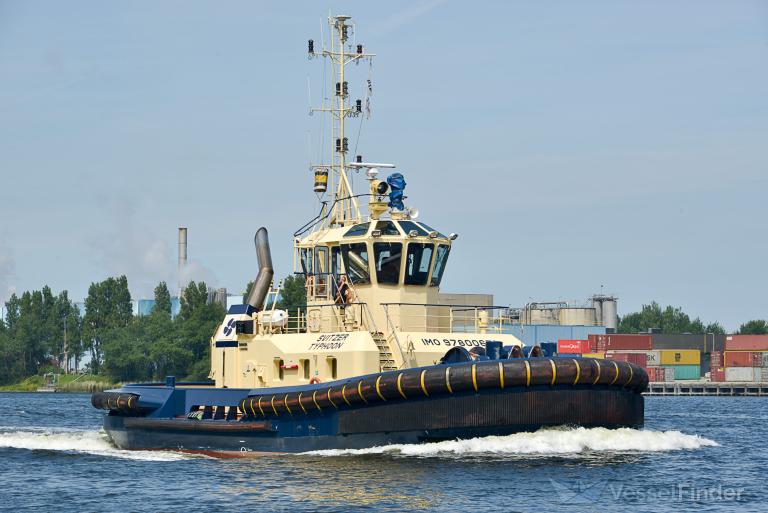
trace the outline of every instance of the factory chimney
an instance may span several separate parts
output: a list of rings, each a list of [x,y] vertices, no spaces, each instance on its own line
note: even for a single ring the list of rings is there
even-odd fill
[[[187,263],[187,227],[178,227],[178,262],[179,284],[179,295],[180,297],[186,284],[184,282],[184,273]]]

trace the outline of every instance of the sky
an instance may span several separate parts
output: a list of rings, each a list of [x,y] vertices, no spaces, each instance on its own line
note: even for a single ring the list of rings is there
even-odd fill
[[[365,79],[373,81],[372,119],[351,124],[365,160],[393,162],[406,177],[408,204],[421,210],[420,219],[442,231],[458,233],[441,288],[444,292],[492,293],[496,304],[519,306],[531,301],[584,299],[600,290],[618,295],[620,316],[653,301],[682,307],[688,314],[733,330],[750,318],[768,318],[768,200],[768,3],[761,1],[525,1],[472,2],[429,0],[374,2],[137,1],[133,2],[0,0],[0,297],[46,285],[83,299],[91,282],[126,273],[134,297],[149,297],[158,280],[176,283],[176,227],[189,227],[190,277],[239,293],[258,270],[252,240],[258,226],[268,226],[277,276],[292,273],[292,233],[319,209],[307,163],[320,157],[321,118],[307,113],[322,98],[323,63],[306,57],[307,38],[319,41],[328,12],[353,15],[357,40],[377,56],[372,66],[352,68],[351,96],[363,97]]]

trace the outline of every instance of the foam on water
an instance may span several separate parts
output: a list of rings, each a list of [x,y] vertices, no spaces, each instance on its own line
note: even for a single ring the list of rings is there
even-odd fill
[[[304,454],[327,456],[382,454],[425,457],[468,455],[540,455],[549,456],[594,453],[659,452],[698,449],[704,447],[718,446],[718,442],[696,435],[685,434],[679,431],[656,431],[650,430],[591,428],[573,428],[571,429],[547,429],[504,436],[493,436],[464,440],[446,441],[424,444],[388,445],[362,449],[312,451]]]
[[[174,461],[186,458],[186,456],[178,453],[153,451],[130,451],[117,449],[102,431],[83,431],[59,429],[55,430],[43,430],[31,428],[23,430],[5,431],[0,432],[0,448],[8,448],[75,453],[83,453],[108,457],[137,460],[152,461]]]

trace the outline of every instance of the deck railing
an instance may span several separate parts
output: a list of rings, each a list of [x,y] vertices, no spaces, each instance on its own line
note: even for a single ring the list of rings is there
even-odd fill
[[[397,331],[439,332],[443,333],[456,332],[479,333],[509,333],[514,319],[509,316],[509,307],[490,306],[405,303],[382,303],[388,322],[388,326]]]

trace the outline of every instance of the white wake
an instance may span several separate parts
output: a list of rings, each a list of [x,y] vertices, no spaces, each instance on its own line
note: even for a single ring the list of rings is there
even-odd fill
[[[148,451],[133,451],[121,450],[112,445],[105,434],[98,431],[31,430],[27,431],[0,431],[0,448],[8,448],[75,453],[83,453],[108,457],[127,459],[151,461],[173,461],[184,459],[186,455],[170,452]]]
[[[588,453],[636,453],[693,450],[705,447],[719,446],[718,442],[696,435],[685,434],[679,431],[656,431],[650,430],[591,428],[574,428],[572,429],[545,429],[534,432],[519,433],[505,436],[491,436],[466,440],[444,441],[435,443],[390,445],[361,449],[322,450],[303,453],[312,455],[333,456],[381,454],[427,457],[467,455],[542,455],[546,456],[587,454]]]

